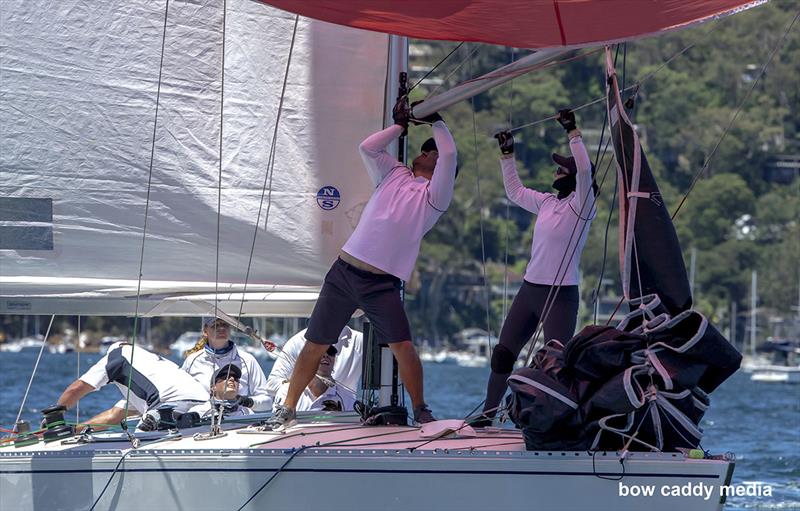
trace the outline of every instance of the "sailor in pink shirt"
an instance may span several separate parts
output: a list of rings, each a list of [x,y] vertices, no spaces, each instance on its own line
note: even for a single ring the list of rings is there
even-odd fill
[[[398,363],[400,376],[411,398],[416,422],[423,423],[435,420],[424,400],[422,366],[411,340],[410,326],[401,301],[401,282],[410,278],[418,255],[422,238],[432,227],[448,207],[452,198],[457,170],[456,144],[438,112],[420,120],[411,119],[407,99],[403,97],[393,110],[394,125],[372,135],[362,142],[359,149],[366,168],[376,187],[375,191],[363,211],[358,224],[326,276],[306,332],[306,343],[297,359],[282,406],[277,407],[270,422],[274,430],[281,430],[295,423],[295,410],[301,394],[313,377],[320,361],[329,346],[337,342],[341,331],[357,308],[362,309],[370,320],[381,342],[388,343]],[[433,137],[425,142],[409,169],[386,151],[386,147],[407,130],[408,122],[431,124]]]
[[[564,343],[573,336],[576,325],[579,301],[578,287],[579,277],[578,265],[595,211],[596,186],[593,182],[593,168],[571,110],[561,110],[557,119],[567,132],[572,158],[555,154],[551,157],[558,166],[554,174],[553,188],[559,193],[542,192],[524,187],[518,176],[513,151],[513,139],[509,131],[496,134],[503,155],[500,161],[506,193],[509,199],[524,209],[536,215],[530,260],[525,272],[523,284],[516,296],[502,327],[498,343],[493,350],[490,375],[482,418],[473,423],[477,426],[489,425],[507,387],[506,380],[512,371],[521,350],[535,332],[539,322],[543,321],[544,340],[556,339]]]

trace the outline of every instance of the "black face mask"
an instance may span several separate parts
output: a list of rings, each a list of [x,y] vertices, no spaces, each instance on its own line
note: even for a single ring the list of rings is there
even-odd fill
[[[558,199],[562,199],[566,197],[575,190],[576,186],[576,178],[574,174],[569,175],[561,177],[553,182],[552,187],[558,191]]]

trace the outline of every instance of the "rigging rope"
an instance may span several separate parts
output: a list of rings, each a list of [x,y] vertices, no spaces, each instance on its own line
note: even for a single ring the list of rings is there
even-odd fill
[[[503,293],[502,316],[503,319],[507,316],[508,281],[508,258],[510,243],[510,200],[506,197],[505,204],[505,236],[504,259]],[[508,120],[509,126],[513,126],[513,111],[514,89],[513,80],[509,84],[510,91],[509,96],[509,105]],[[511,60],[510,64],[514,64],[517,49],[511,48]],[[503,330],[501,325],[500,331]]]
[[[708,32],[698,41],[693,42],[683,48],[671,56],[655,70],[649,73],[629,87],[623,87],[620,92],[623,93],[629,90],[634,90],[634,97],[638,94],[642,85],[651,79],[670,62],[710,36],[718,27],[720,22],[717,22],[712,29]],[[546,306],[546,312],[542,319],[537,327],[528,354],[528,360],[529,362],[539,333],[539,327],[543,324],[544,320],[552,307],[552,303],[548,304],[551,299],[552,287],[545,302]],[[510,131],[515,131],[540,124],[547,121],[556,119],[555,115],[529,123],[514,128]],[[604,95],[577,107],[571,110],[576,111],[601,102],[607,98]],[[641,282],[641,278],[638,272],[638,263],[637,265],[637,276]],[[574,228],[570,238],[570,244],[574,233]],[[557,275],[561,270],[561,264],[557,271]],[[617,305],[614,315],[618,309],[621,303]],[[603,181],[606,179],[604,173]],[[640,294],[641,292],[641,283],[640,284]],[[609,321],[613,318],[613,314]],[[562,258],[562,265],[564,261]]]
[[[497,70],[488,74],[473,78],[461,83],[460,85],[503,77],[513,76],[514,77],[522,76],[531,72],[555,66],[576,60],[578,60],[603,51],[604,47],[602,46],[591,50],[559,60],[554,60],[532,66],[526,68],[508,71]]]
[[[640,269],[635,234],[631,231],[632,236],[631,247],[633,254],[632,258],[629,258],[626,238],[625,260],[626,262],[630,260],[635,261],[638,286],[640,297],[642,293],[642,287]],[[624,193],[629,193],[632,188],[632,181],[635,176],[628,177],[627,158],[623,158],[622,164],[624,168],[622,170],[624,179],[626,180]],[[621,145],[621,151],[622,155],[626,155],[625,140],[622,133],[623,123],[621,119],[618,123],[619,140]],[[625,283],[623,283],[623,293],[624,297],[630,299],[630,275],[628,275],[628,290],[625,289]],[[634,205],[633,212],[635,226],[636,205],[639,200],[634,197],[629,199],[626,195],[626,203],[632,201]],[[618,90],[619,86],[615,79],[615,85]],[[629,227],[626,221],[626,234]],[[621,111],[620,117],[625,113]],[[624,104],[620,106],[624,110]],[[629,208],[626,208],[626,216]],[[638,176],[637,178],[637,188],[638,186]],[[622,231],[619,236],[623,236]],[[611,115],[609,111],[608,115]]]
[[[601,290],[607,258],[608,244],[608,236],[611,220],[613,216],[613,212],[615,207],[618,190],[618,179],[613,179],[614,186],[612,196],[609,203],[609,211],[606,225],[604,233],[603,260],[602,259],[601,270],[598,279],[597,287],[594,291],[594,319],[593,323],[597,325],[599,308],[599,294]],[[609,167],[614,160],[614,159],[609,161]]]
[[[593,323],[597,324],[597,318],[599,295],[605,268],[607,255],[608,237],[608,233],[611,217],[613,211],[617,188],[617,181],[615,178],[614,183],[614,191],[612,197],[612,201],[609,206],[609,215],[604,235],[604,240],[603,257],[600,274],[598,278],[597,288],[593,290],[592,297]],[[605,134],[606,127],[608,123],[608,116],[604,114],[602,127],[594,164],[596,169],[599,168],[601,148]],[[623,43],[624,50],[623,63],[623,88],[625,81],[625,77],[627,47],[627,43]],[[618,58],[620,46],[617,44],[614,60],[615,66]],[[606,142],[606,148],[602,153],[604,158],[608,145]]]
[[[739,114],[745,103],[749,98],[766,69],[783,43],[800,16],[799,10],[770,53],[767,60],[762,67],[753,84],[735,111],[728,125],[721,135],[703,166],[695,175],[689,189],[670,218],[674,220],[681,208],[688,198],[700,176],[704,173],[714,156],[721,143],[734,124]],[[617,304],[614,310],[607,321],[606,325],[610,324],[624,300],[624,296]]]
[[[705,40],[715,31],[716,31],[723,20],[718,20],[712,28],[700,39],[689,44],[673,54],[653,71],[645,75],[640,79],[634,82],[634,84],[628,87],[623,87],[619,92],[624,93],[630,91],[634,91],[634,97],[638,95],[640,89],[645,83],[649,81],[665,67],[675,59]],[[548,121],[555,120],[556,116],[554,115],[512,128],[510,131],[516,131],[541,124]],[[576,107],[572,108],[573,111],[578,111],[606,100],[606,96],[602,96]],[[555,64],[560,64],[569,60],[563,61],[556,61]]]
[[[295,16],[294,24],[285,70],[284,76],[272,138],[271,146],[267,164],[267,171],[265,175],[257,217],[255,224],[252,243],[248,262],[241,302],[237,319],[241,321],[245,299],[245,296],[250,274],[260,222],[260,218],[264,203],[265,196],[267,196],[267,208],[265,214],[265,220],[264,229],[267,229],[271,203],[272,185],[272,180],[274,173],[274,158],[277,145],[278,130],[281,119],[282,110],[284,101],[288,78],[299,21],[299,16]],[[268,196],[267,189],[269,190]]]
[[[471,99],[472,110],[473,132],[474,153],[476,173],[476,190],[478,202],[479,216],[479,223],[481,246],[482,270],[485,298],[485,306],[487,334],[487,341],[488,347],[487,356],[490,356],[492,348],[491,340],[492,334],[490,312],[490,286],[487,279],[485,245],[483,211],[484,208],[480,185],[480,168],[478,154],[477,131],[475,113],[475,95]],[[472,60],[470,63],[470,71],[474,72]]]
[[[558,294],[561,288],[568,269],[569,265],[564,266],[565,261],[572,258],[577,250],[580,239],[588,224],[588,219],[591,215],[594,203],[590,208],[587,219],[582,219],[582,214],[589,199],[590,195],[595,194],[591,186],[590,186],[581,203],[581,206],[571,233],[563,256],[559,265],[545,301],[544,311],[539,320],[530,344],[526,359],[526,365],[530,365],[539,334],[543,332],[543,326],[549,316]],[[579,224],[582,225],[575,244],[567,257],[567,254]],[[598,186],[598,195],[601,191],[608,173],[609,165],[606,170]],[[562,273],[562,266],[564,269]]]
[[[214,316],[217,317],[219,306],[219,263],[220,243],[221,221],[221,202],[223,170],[223,147],[224,135],[223,131],[224,125],[224,94],[225,72],[226,27],[227,7],[227,0],[223,0],[222,25],[221,66],[220,97],[220,112],[219,135],[218,160],[218,184],[217,191],[218,195],[217,206],[217,223],[216,236],[215,259],[215,285],[214,308]],[[216,371],[216,358],[212,357],[214,360],[214,371]],[[216,321],[213,324],[216,331]],[[213,388],[213,381],[211,385]]]
[[[481,47],[480,45],[475,45],[473,49],[469,52],[467,56],[463,59],[446,75],[442,81],[442,83],[438,85],[429,93],[427,97],[433,96],[437,92],[441,89],[456,72],[466,63],[471,61],[471,59],[474,55]]]
[[[425,80],[430,75],[443,63],[459,49],[465,42],[461,42],[454,48],[443,58],[434,66],[421,78],[413,85],[409,88],[406,95],[407,95]]]
[[[767,60],[763,65],[759,73],[745,96],[737,107],[727,126],[716,143],[701,169],[694,176],[689,188],[674,212],[670,218],[674,220],[680,210],[702,174],[704,173],[717,151],[720,145],[733,126],[744,105],[749,98],[774,57],[800,16],[799,10],[770,53]]]
[[[47,343],[55,315],[52,315],[43,341],[36,359],[34,367],[28,383],[16,418],[15,423],[19,422],[26,401],[31,387],[32,382],[35,376],[44,348]]]
[[[582,201],[580,211],[576,214],[577,218],[572,230],[564,254],[556,271],[556,274],[548,292],[542,314],[537,323],[536,328],[530,342],[526,358],[526,365],[530,365],[540,333],[543,331],[544,324],[548,318],[562,285],[568,269],[569,265],[565,267],[560,279],[561,269],[567,259],[567,255],[578,225],[583,221],[579,235],[574,247],[568,257],[571,260],[577,250],[580,239],[588,224],[589,217],[591,217],[592,209],[596,207],[594,203],[590,208],[589,212],[585,220],[581,215],[589,199],[593,192],[591,185]],[[596,197],[601,191],[606,179],[610,165],[609,163],[605,170],[593,202],[596,203]],[[602,145],[602,134],[600,143]],[[605,157],[605,150],[602,156]],[[609,147],[607,142],[606,149]]]
[[[138,275],[137,280],[137,285],[135,309],[132,337],[132,345],[130,359],[130,365],[133,366],[134,353],[136,345],[139,314],[139,309],[141,293],[141,286],[143,274],[143,264],[147,230],[152,182],[153,168],[155,152],[155,145],[158,121],[158,114],[159,110],[166,37],[168,15],[169,11],[169,0],[166,0],[163,27],[156,99],[149,165],[145,207]],[[126,397],[125,402],[124,416],[127,418],[130,400],[130,390],[133,373],[131,370],[128,376]]]

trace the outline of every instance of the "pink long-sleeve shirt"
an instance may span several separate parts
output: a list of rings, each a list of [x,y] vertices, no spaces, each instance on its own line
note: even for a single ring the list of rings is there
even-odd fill
[[[364,209],[358,224],[341,250],[360,260],[401,279],[409,280],[419,252],[422,237],[429,231],[449,205],[453,196],[457,154],[454,140],[443,121],[438,121],[431,125],[438,152],[438,158],[432,179],[414,176],[413,172],[384,149],[402,133],[402,127],[393,125],[368,137],[358,147],[368,173],[377,187]]]
[[[596,213],[594,194],[591,190],[591,162],[580,135],[570,139],[570,150],[576,162],[577,171],[576,180],[576,190],[566,197],[559,200],[555,194],[541,192],[525,187],[519,179],[513,155],[501,158],[501,166],[506,193],[509,199],[519,206],[537,215],[531,249],[531,257],[527,266],[524,279],[532,284],[559,285],[579,285],[579,261],[587,238],[590,225]]]

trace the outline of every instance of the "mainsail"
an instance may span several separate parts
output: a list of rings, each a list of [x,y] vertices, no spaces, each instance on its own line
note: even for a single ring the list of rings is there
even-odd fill
[[[413,0],[400,2],[391,0],[260,0],[274,6],[309,17],[352,27],[422,39],[472,41],[527,48],[572,47],[593,46],[643,37],[728,15],[766,2],[766,0],[488,0],[432,1]]]
[[[226,9],[218,1],[162,2],[119,0],[96,6],[73,0],[50,2],[15,0],[2,2],[0,44],[0,123],[3,141],[0,158],[0,313],[130,314],[134,312],[152,150],[152,180],[143,257],[140,314],[159,304],[160,313],[191,314],[192,308],[179,298],[183,293],[204,299],[226,298],[229,312],[237,312],[245,281],[251,300],[244,312],[255,314],[308,314],[325,271],[355,225],[372,189],[357,152],[357,142],[383,127],[389,36],[301,18],[293,44],[294,16],[255,1],[233,0]],[[284,74],[291,49],[291,64],[283,98]],[[273,140],[281,99],[283,104],[276,136]],[[35,297],[59,297],[58,301],[39,300]]]

